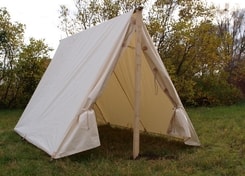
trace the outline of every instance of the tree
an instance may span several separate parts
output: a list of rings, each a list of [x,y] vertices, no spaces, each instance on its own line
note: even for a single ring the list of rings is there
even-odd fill
[[[2,82],[6,75],[6,71],[10,69],[13,69],[13,65],[15,60],[15,58],[19,51],[18,49],[20,45],[21,45],[23,41],[23,37],[24,25],[19,23],[11,23],[10,20],[10,16],[6,9],[7,8],[4,8],[0,9],[0,82]]]
[[[217,48],[220,44],[220,41],[215,33],[216,29],[212,23],[214,7],[209,7],[201,1],[194,1],[190,0],[186,1],[168,0],[170,1],[155,1],[150,12],[148,27],[160,55],[178,91],[183,102],[188,103],[195,103],[197,94],[196,88],[198,82],[204,75],[208,75],[216,69],[218,69],[219,61],[217,53]]]
[[[45,44],[43,40],[36,40],[32,37],[29,42],[29,44],[25,45],[21,48],[21,52],[18,59],[15,70],[16,78],[15,84],[17,84],[16,88],[16,92],[14,97],[11,98],[16,101],[16,103],[22,105],[26,105],[26,104],[32,95],[36,88],[38,84],[50,61],[49,56],[49,52],[51,49]],[[17,101],[18,98],[18,103]]]
[[[1,9],[0,10],[0,91],[0,106],[6,102],[8,98],[12,85],[14,81],[14,70],[17,56],[19,52],[19,46],[21,46],[23,42],[23,37],[24,25],[23,25],[19,23],[11,23],[10,20],[10,16],[6,9],[7,8],[3,8]]]
[[[60,17],[59,15],[60,23],[59,28],[68,35],[72,35],[73,34],[91,27],[96,25],[130,10],[131,10],[138,6],[143,5],[148,1],[146,0],[93,0],[76,0],[75,2],[75,6],[76,10],[74,11],[69,10],[66,6],[62,5],[60,7]]]
[[[224,48],[226,48],[227,53],[230,57],[231,59],[228,66],[227,65],[227,70],[229,73],[228,81],[236,86],[241,89],[245,96],[245,85],[244,87],[245,79],[245,63],[244,65],[245,59],[245,9],[231,9],[227,5],[225,9],[220,9],[217,11],[219,18],[217,18],[217,24],[219,28],[219,35],[222,39],[224,42]],[[226,35],[230,35],[230,39],[228,41]]]
[[[24,34],[25,25],[17,22],[13,23],[12,24],[10,16],[6,9],[7,8],[0,8],[0,108],[7,107],[14,107],[18,105],[22,106],[26,105],[42,75],[47,65],[47,58],[49,58],[48,52],[51,50],[42,40],[36,40],[32,38],[30,39],[30,43],[26,45],[23,38]],[[23,104],[18,104],[21,102]]]
[[[235,88],[230,85],[227,81],[229,75],[225,72],[231,60],[228,49],[223,42],[230,43],[231,37],[229,33],[224,34],[221,38],[219,32],[219,28],[213,23],[214,15],[216,11],[215,7],[211,6],[207,6],[203,1],[194,1],[190,0],[186,1],[168,0],[170,1],[155,1],[151,10],[149,19],[148,28],[153,38],[160,55],[178,91],[183,102],[190,104],[221,104],[234,102],[234,100],[238,98],[239,94]],[[234,95],[233,98],[225,99],[228,92]]]

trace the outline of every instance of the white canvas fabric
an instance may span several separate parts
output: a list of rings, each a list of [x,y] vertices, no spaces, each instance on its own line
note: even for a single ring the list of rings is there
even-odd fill
[[[51,157],[56,159],[93,148],[98,147],[100,143],[97,125],[99,123],[109,123],[113,125],[132,128],[133,126],[134,113],[135,65],[135,50],[136,46],[135,37],[135,21],[133,12],[127,13],[65,39],[61,40],[53,59],[50,64],[22,115],[14,130],[24,138],[41,149],[48,153]],[[187,145],[200,145],[199,139],[164,66],[154,46],[145,26],[143,26],[141,40],[142,72],[141,86],[142,88],[140,102],[141,106],[140,129],[148,132],[169,135],[182,139]]]

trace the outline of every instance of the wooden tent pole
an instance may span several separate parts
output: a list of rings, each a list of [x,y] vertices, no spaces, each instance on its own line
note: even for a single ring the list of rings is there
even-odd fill
[[[133,159],[135,159],[138,157],[139,153],[140,133],[139,129],[140,117],[140,103],[141,85],[141,37],[142,19],[142,9],[136,9],[136,45],[135,60],[136,64],[135,69],[135,100],[134,119],[133,138]]]

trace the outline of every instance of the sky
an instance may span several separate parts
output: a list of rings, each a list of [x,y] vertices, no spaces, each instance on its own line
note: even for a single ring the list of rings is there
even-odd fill
[[[55,50],[51,54],[51,58],[55,51],[58,46],[60,40],[65,37],[65,34],[58,28],[59,20],[58,18],[59,14],[60,5],[66,5],[71,10],[74,6],[74,0],[0,0],[0,7],[6,7],[11,17],[11,21],[13,22],[17,21],[18,22],[26,25],[25,36],[27,42],[31,36],[36,39],[44,39],[47,44]],[[231,6],[245,7],[245,0],[206,0],[209,2],[213,2],[213,3],[222,7],[228,2]]]
[[[60,39],[64,38],[65,36],[58,27],[59,23],[59,13],[60,5],[66,5],[69,9],[74,7],[74,3],[73,0],[0,0],[0,7],[6,7],[11,17],[11,22],[18,22],[26,25],[25,33],[25,37],[26,41],[29,41],[29,38],[32,37],[36,39],[45,39],[45,43],[46,43],[55,50],[59,43]]]

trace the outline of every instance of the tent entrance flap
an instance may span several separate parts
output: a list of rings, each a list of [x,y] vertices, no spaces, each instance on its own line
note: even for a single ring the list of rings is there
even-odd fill
[[[58,158],[80,152],[88,150],[100,146],[100,142],[96,119],[94,110],[88,110],[79,115],[78,119],[74,122],[72,127],[67,135],[64,140],[57,152],[53,153],[52,158]],[[83,135],[81,138],[81,134]]]

